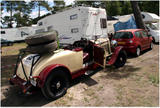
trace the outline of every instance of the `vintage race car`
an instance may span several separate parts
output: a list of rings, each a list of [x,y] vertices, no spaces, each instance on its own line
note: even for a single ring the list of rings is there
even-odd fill
[[[47,53],[42,55],[36,54],[30,54],[26,56],[23,59],[22,55],[24,54],[20,54],[18,58],[16,67],[15,72],[12,78],[10,78],[10,83],[12,84],[19,85],[22,89],[24,93],[29,94],[27,93],[32,93],[32,88],[36,87],[37,88],[41,88],[42,92],[47,99],[54,99],[58,98],[62,96],[66,93],[68,86],[69,88],[70,81],[84,74],[88,71],[90,70],[94,70],[98,67],[102,67],[105,68],[107,64],[108,65],[113,65],[118,68],[119,67],[123,67],[126,62],[126,54],[122,47],[120,46],[116,46],[116,42],[111,44],[108,38],[100,38],[96,40],[91,40],[91,41],[83,39],[79,41],[76,41],[73,45],[69,45],[65,47],[62,49],[58,49],[54,51],[51,53]]]

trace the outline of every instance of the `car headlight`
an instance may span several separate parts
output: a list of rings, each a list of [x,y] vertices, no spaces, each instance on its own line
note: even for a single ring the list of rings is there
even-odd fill
[[[114,49],[118,44],[116,40],[112,40],[111,43],[111,45]]]

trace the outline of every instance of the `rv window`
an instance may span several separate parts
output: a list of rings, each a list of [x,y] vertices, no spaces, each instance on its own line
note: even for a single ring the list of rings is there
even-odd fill
[[[43,23],[41,22],[39,22],[39,26],[43,25]]]
[[[70,16],[70,20],[73,20],[78,18],[78,16],[79,15],[75,14]]]
[[[45,31],[45,29],[39,29],[35,31],[36,34],[41,33]]]
[[[1,34],[5,34],[5,31],[1,31]]]
[[[73,28],[72,30],[71,28],[71,33],[75,33],[79,32],[78,28]]]
[[[102,18],[104,19],[100,19],[101,28],[107,28],[106,19]]]
[[[49,31],[53,30],[53,27],[52,26],[48,26],[47,29]]]

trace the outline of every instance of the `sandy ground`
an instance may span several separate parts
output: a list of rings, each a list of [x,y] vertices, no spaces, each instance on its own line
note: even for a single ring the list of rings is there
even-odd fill
[[[60,98],[56,100],[52,101],[48,101],[45,99],[40,91],[32,95],[28,96],[18,93],[22,90],[15,86],[10,86],[7,79],[12,75],[14,69],[13,67],[7,68],[2,68],[1,75],[1,103],[2,106],[144,106],[148,107],[155,106],[159,106],[158,101],[159,103],[159,45],[154,45],[153,51],[148,50],[144,52],[141,56],[137,57],[129,56],[126,64],[123,68],[116,69],[113,67],[108,67],[105,69],[99,69],[95,70],[93,75],[89,76],[83,76],[74,80],[71,87],[68,89],[67,94]],[[12,64],[16,61],[16,56],[11,54],[3,54],[7,49],[6,47],[2,49],[2,65]],[[23,48],[22,46],[18,48]]]

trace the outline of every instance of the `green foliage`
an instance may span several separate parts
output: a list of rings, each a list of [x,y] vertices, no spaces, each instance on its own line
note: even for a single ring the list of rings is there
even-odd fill
[[[8,25],[9,29],[10,28],[12,27],[12,23],[14,20],[17,24],[17,27],[26,26],[27,26],[31,25],[31,21],[29,20],[31,20],[29,15],[31,12],[31,5],[27,4],[25,1],[3,1],[1,2],[2,4],[3,9],[6,9],[7,12],[10,12],[10,16],[5,16],[3,19],[5,24]]]
[[[121,2],[121,15],[125,15],[130,14],[132,13],[132,9],[130,1],[123,1],[125,2]]]
[[[121,15],[125,15],[133,13],[132,10],[131,4],[130,1],[110,1],[112,0],[106,1],[87,1],[83,0],[79,1],[80,0],[75,0],[75,5],[83,5],[95,7],[101,7],[105,8],[108,15],[111,16]],[[159,15],[159,2],[157,1],[139,1],[139,6],[142,12],[143,11],[154,13],[158,15]]]
[[[43,0],[44,1],[40,1],[36,0],[35,1],[31,1],[30,4],[32,7],[32,9],[34,9],[38,7],[38,17],[42,16],[40,15],[41,7],[42,7],[48,10],[49,12],[52,8],[49,6],[48,2]]]
[[[11,27],[12,29],[12,23],[13,17],[12,19],[13,15],[13,11],[17,10],[16,9],[17,4],[16,3],[15,1],[2,1],[1,4],[3,10],[5,8],[7,12],[10,12],[9,23],[8,22],[8,27]]]
[[[28,5],[26,2],[22,1],[17,1],[16,4],[17,2],[17,6],[16,11],[17,11],[14,15],[13,17],[15,22],[17,23],[17,27],[27,26],[31,25],[31,20],[29,15],[27,15],[31,13],[31,5]]]
[[[119,1],[107,1],[106,4],[106,9],[107,13],[109,16],[120,15],[121,14],[121,10],[120,3]]]
[[[154,13],[158,15],[159,15],[159,1],[139,1],[139,6],[141,10],[142,11]]]
[[[14,17],[13,15],[15,22],[16,20],[17,26],[17,27],[28,26],[32,24],[31,21],[31,20],[27,14],[24,14],[23,17],[19,11],[18,13],[14,14]]]
[[[52,7],[50,7],[47,1],[43,0],[41,1],[35,0],[28,3],[27,3],[24,1],[1,1],[1,11],[5,9],[8,12],[10,12],[10,16],[5,16],[1,22],[4,24],[8,25],[8,27],[12,27],[12,21],[18,22],[17,23],[17,27],[26,26],[28,26],[32,24],[36,24],[38,20],[45,17],[46,16],[51,15],[49,14],[41,16],[40,13],[42,7],[48,10],[48,11],[52,11],[52,14],[54,14],[58,11],[65,9],[63,8],[71,7],[71,5],[69,6],[65,6],[65,4],[64,0],[62,1],[57,1],[53,0],[54,4],[54,6]],[[110,1],[112,0],[106,1],[88,1],[84,0],[78,1],[80,0],[75,0],[75,5],[83,5],[95,7],[100,7],[105,8],[108,16],[124,15],[133,13],[130,1]],[[141,10],[142,11],[154,13],[158,15],[159,15],[159,2],[157,1],[139,1],[139,6]],[[38,8],[38,17],[34,19],[31,19],[29,15],[32,11],[32,9],[36,9],[34,8]]]
[[[52,13],[54,14],[58,11],[63,10],[65,7],[65,2],[63,1],[54,1],[54,4]]]
[[[99,1],[85,1],[81,0],[83,1],[75,0],[75,5],[84,5],[89,6],[96,7],[100,4],[102,3]]]
[[[154,84],[159,84],[159,77],[154,75],[150,75],[149,78],[150,81]]]

